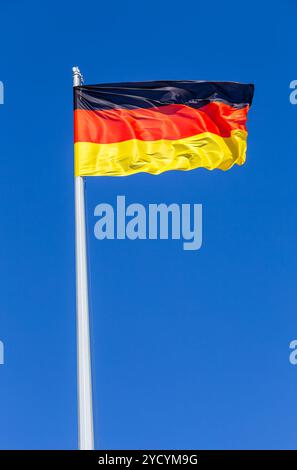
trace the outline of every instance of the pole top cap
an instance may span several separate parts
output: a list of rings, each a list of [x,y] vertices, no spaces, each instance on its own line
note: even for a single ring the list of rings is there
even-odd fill
[[[74,85],[82,84],[84,82],[83,77],[78,66],[73,66],[72,69],[73,75]]]
[[[72,68],[73,74],[78,74],[76,73],[80,74],[80,71],[78,66],[75,66]]]

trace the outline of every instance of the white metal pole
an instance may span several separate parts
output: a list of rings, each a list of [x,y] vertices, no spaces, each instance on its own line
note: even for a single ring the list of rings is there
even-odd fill
[[[79,436],[79,450],[94,450],[94,445],[93,415],[92,398],[92,384],[91,365],[90,342],[88,294],[87,250],[86,245],[85,199],[84,196],[84,181],[82,177],[76,175],[75,180],[75,220],[76,242],[76,300],[77,322],[77,369],[78,391],[78,414]],[[73,86],[80,86],[82,83],[82,76],[78,67],[73,67]]]

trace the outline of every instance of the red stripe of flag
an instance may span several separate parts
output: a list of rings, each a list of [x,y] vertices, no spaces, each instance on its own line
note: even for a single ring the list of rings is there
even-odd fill
[[[234,129],[246,130],[246,119],[249,106],[239,109],[221,102],[212,102],[198,109],[185,105],[173,104],[150,108],[99,110],[88,110],[76,109],[74,113],[75,125],[74,133],[75,142],[89,142],[106,144],[120,142],[132,139],[151,141],[164,139],[169,140],[176,140],[206,132],[210,132],[223,137],[229,137]]]

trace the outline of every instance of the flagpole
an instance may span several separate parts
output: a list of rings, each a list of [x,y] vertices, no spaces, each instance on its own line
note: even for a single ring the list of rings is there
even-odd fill
[[[77,327],[77,370],[78,392],[78,414],[79,450],[94,450],[94,444],[93,415],[92,398],[92,384],[91,365],[90,342],[89,314],[88,297],[88,282],[87,259],[86,234],[85,207],[84,182],[83,177],[75,176],[75,222],[76,244],[76,305]],[[82,76],[78,67],[73,67],[73,86],[80,86],[83,82]]]

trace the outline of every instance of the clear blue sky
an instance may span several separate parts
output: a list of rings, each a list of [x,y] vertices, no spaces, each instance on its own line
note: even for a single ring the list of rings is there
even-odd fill
[[[290,365],[288,343],[297,337],[296,185],[297,108],[289,103],[289,82],[296,78],[296,2],[239,1],[135,2],[60,2],[1,2],[0,77],[5,86],[5,105],[0,107],[1,198],[0,339],[5,343],[6,363],[0,367],[0,448],[77,448],[73,170],[72,91],[71,66],[79,64],[87,83],[165,79],[197,79],[254,82],[257,90],[249,118],[249,143],[247,164],[225,173],[217,171],[172,172],[159,176],[141,175],[125,178],[96,178],[87,180],[87,206],[89,233],[92,341],[94,365],[94,399],[97,448],[221,448],[296,448],[297,394],[297,369]],[[102,202],[114,203],[117,195],[126,195],[127,202],[203,203],[204,212],[204,239],[201,251],[184,252],[177,241],[97,241],[93,234],[95,204]]]

